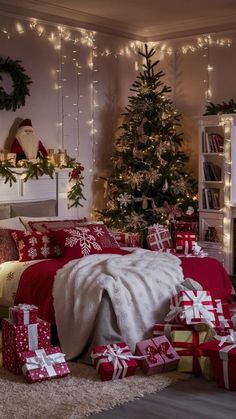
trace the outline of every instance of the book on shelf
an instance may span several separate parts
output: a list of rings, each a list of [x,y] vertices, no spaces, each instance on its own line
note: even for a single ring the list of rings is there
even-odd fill
[[[221,181],[221,167],[211,162],[205,161],[204,163],[203,161],[203,166],[204,176],[206,181]]]
[[[220,208],[220,190],[215,188],[204,188],[203,190],[202,197],[203,205],[203,209],[214,209],[219,210]]]
[[[204,133],[203,131],[202,142],[202,149],[203,153],[218,153],[223,152],[224,144],[224,138],[219,134],[213,133],[209,133],[205,131]]]

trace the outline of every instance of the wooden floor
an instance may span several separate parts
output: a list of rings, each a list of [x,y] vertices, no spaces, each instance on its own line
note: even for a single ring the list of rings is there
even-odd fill
[[[236,419],[236,392],[233,392],[218,388],[215,382],[208,382],[200,378],[192,378],[194,379],[179,383],[173,387],[169,387],[162,391],[145,397],[134,402],[124,404],[113,409],[102,413],[90,416],[89,419],[145,419],[143,418],[173,419]]]

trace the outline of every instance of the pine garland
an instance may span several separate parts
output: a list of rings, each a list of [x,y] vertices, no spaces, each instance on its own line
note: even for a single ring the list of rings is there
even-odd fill
[[[68,199],[68,208],[76,207],[81,206],[82,208],[81,199],[86,200],[83,194],[83,189],[84,185],[83,181],[84,177],[82,174],[84,167],[73,159],[69,159],[67,164],[60,167],[61,169],[66,168],[70,168],[72,169],[69,175],[69,183],[73,184],[70,188],[67,195]],[[34,163],[30,161],[26,160],[22,162],[17,166],[27,170],[22,173],[24,176],[24,182],[26,182],[30,179],[37,179],[44,175],[48,175],[52,179],[57,166],[53,165],[46,157],[41,157],[38,161]],[[0,177],[4,179],[5,185],[8,181],[10,183],[10,187],[17,181],[16,174],[18,173],[13,171],[14,166],[12,164],[10,160],[4,160],[0,162]]]
[[[32,83],[32,81],[29,76],[25,72],[25,68],[21,65],[21,61],[17,60],[13,61],[12,59],[8,57],[5,59],[2,57],[0,57],[0,73],[7,73],[11,76],[13,83],[13,91],[9,94],[5,92],[2,86],[0,86],[0,110],[11,110],[16,111],[16,109],[20,107],[25,105],[25,97],[30,95],[28,85]],[[2,77],[0,75],[0,81],[2,81]]]
[[[210,103],[206,105],[206,111],[203,116],[212,115],[225,114],[236,113],[236,103],[233,99],[229,99],[231,100],[227,103],[223,101],[222,103],[215,104],[211,102]]]
[[[5,161],[0,161],[0,177],[3,178],[4,178],[4,183],[5,185],[8,181],[10,184],[10,188],[12,185],[12,184],[16,182],[16,178],[15,173],[12,169],[14,167],[11,162],[10,160],[3,160]]]
[[[67,196],[68,198],[68,208],[82,206],[81,202],[81,199],[87,200],[86,199],[83,194],[82,188],[84,187],[82,171],[84,170],[84,167],[79,163],[77,163],[72,160],[71,161],[67,167],[71,167],[73,170],[70,172],[69,177],[69,183],[73,183],[73,184],[68,192]]]
[[[25,168],[28,170],[24,172],[24,182],[27,182],[29,178],[30,179],[37,179],[42,176],[44,175],[48,175],[52,180],[55,169],[55,166],[51,163],[49,161],[46,157],[41,157],[38,161],[34,163],[27,160],[23,161],[21,165],[21,167]]]

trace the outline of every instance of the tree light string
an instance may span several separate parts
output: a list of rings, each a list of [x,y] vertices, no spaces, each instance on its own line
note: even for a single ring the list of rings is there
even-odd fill
[[[81,114],[80,105],[80,83],[81,67],[79,61],[78,55],[78,51],[77,49],[72,51],[74,52],[72,53],[76,54],[75,60],[73,59],[75,63],[76,83],[76,110],[77,110],[75,119],[76,125],[76,142],[75,140],[76,147],[75,149],[77,160],[79,160],[80,152],[80,112]]]
[[[232,172],[231,174],[232,167],[231,146],[232,148],[231,140],[233,125],[233,119],[222,115],[219,124],[223,127],[224,133],[224,191],[223,224],[223,244],[226,260],[226,266],[229,266],[230,262],[232,249],[231,244],[231,239],[232,237],[231,232],[232,228],[231,223],[231,216],[232,194]]]

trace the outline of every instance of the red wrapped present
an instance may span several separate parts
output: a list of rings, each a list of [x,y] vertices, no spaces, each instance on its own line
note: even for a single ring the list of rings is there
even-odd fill
[[[37,323],[38,312],[38,308],[37,307],[33,305],[23,304],[19,304],[19,305],[12,307],[9,308],[9,317],[15,325],[26,325],[30,324]]]
[[[236,304],[234,303],[230,303],[232,304],[228,304],[229,314],[230,312],[230,318],[233,324],[233,326],[236,330]]]
[[[152,339],[148,339],[137,343],[136,346],[135,355],[143,357],[143,359],[139,359],[138,363],[141,368],[147,375],[151,375],[157,373],[176,369],[179,361],[179,357],[173,347],[165,336],[160,336]]]
[[[233,330],[231,330],[229,335],[225,336],[215,336],[214,340],[208,343],[201,345],[199,348],[204,355],[210,357],[212,365],[215,378],[219,387],[222,387],[227,389],[236,391],[236,375],[235,371],[236,359],[236,332]]]
[[[173,245],[170,233],[168,227],[163,225],[157,224],[153,225],[148,228],[147,241],[149,249],[156,251],[162,250],[173,247]]]
[[[219,324],[219,328],[224,329],[233,329],[233,321],[232,323],[229,307],[230,306],[226,303],[221,303],[223,302],[219,299],[215,299],[214,302],[214,303],[216,310],[216,315],[218,319]]]
[[[194,242],[196,242],[196,236],[194,233],[190,232],[180,232],[176,234],[176,248],[177,252],[183,253],[186,255],[192,252],[193,241]]]
[[[137,363],[129,348],[126,343],[119,343],[113,344],[100,346],[98,345],[93,348],[91,355],[92,361],[101,378],[102,381],[112,380],[126,377],[134,375],[135,371],[137,367]]]
[[[165,319],[166,322],[170,322],[174,319],[175,322],[179,324],[191,324],[206,323],[213,327],[218,326],[219,324],[215,314],[215,310],[213,301],[211,295],[209,291],[186,290],[182,290],[176,295],[171,298],[170,303],[170,311]]]
[[[140,245],[140,234],[135,232],[126,232],[112,231],[112,233],[120,246],[129,247],[139,247]]]
[[[207,336],[207,331],[201,331],[201,332],[194,330],[183,330],[179,331],[172,331],[171,336],[172,344],[176,351],[180,357],[180,360],[178,366],[178,371],[183,372],[200,373],[200,368],[198,360],[197,352],[196,352],[199,345],[204,342]]]
[[[159,336],[163,336],[163,335],[167,337],[167,339],[171,341],[171,332],[175,330],[192,330],[194,326],[190,325],[189,326],[178,324],[173,324],[161,323],[159,324],[155,324],[153,328],[153,335],[154,337]]]
[[[175,229],[176,233],[181,232],[190,232],[196,235],[197,235],[198,231],[198,223],[195,221],[176,221],[174,225],[174,231]]]
[[[65,355],[61,352],[59,347],[48,347],[44,349],[38,349],[34,351],[30,351],[19,354],[20,365],[22,366],[22,371],[25,376],[28,383],[32,383],[44,381],[54,378],[64,377],[71,373],[65,360]]]
[[[17,326],[12,323],[10,319],[2,319],[2,344],[3,366],[10,371],[16,374],[22,373],[19,362],[19,353],[31,350],[39,349],[44,348],[50,346],[51,335],[50,332],[50,324],[39,319],[38,318],[38,323],[34,324],[26,325],[21,325]]]
[[[210,357],[204,355],[204,351],[200,348],[206,344],[201,344],[196,350],[196,356],[197,356],[201,372],[201,374],[207,381],[211,381],[214,380],[214,375],[212,365],[210,358]]]

